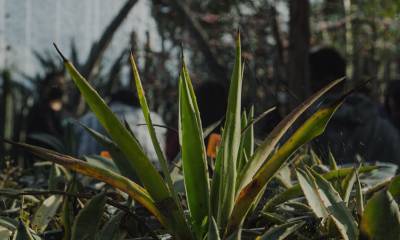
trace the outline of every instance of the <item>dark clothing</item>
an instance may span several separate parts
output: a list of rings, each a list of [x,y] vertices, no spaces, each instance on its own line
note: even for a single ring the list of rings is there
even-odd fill
[[[30,111],[28,118],[28,124],[27,128],[28,134],[38,133],[51,135],[60,139],[62,138],[63,134],[62,120],[63,116],[62,115],[62,111],[57,112],[51,109],[50,106],[43,104],[34,105]]]
[[[357,155],[367,162],[391,162],[400,165],[400,141],[398,133],[393,125],[385,118],[382,115],[377,104],[362,94],[353,94],[347,98],[343,105],[339,108],[329,123],[326,130],[323,135],[317,138],[314,142],[316,150],[325,160],[330,149],[335,157],[339,164],[344,163],[353,163],[357,162]]]

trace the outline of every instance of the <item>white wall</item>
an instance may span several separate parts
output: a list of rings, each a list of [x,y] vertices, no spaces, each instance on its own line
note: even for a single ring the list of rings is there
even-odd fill
[[[51,42],[56,42],[63,51],[68,55],[71,41],[74,40],[79,50],[81,60],[85,59],[93,42],[99,38],[103,30],[117,13],[126,0],[0,0],[0,69],[9,68],[22,73],[32,74],[38,71],[37,63],[32,53],[34,49],[39,52],[48,51],[54,52]],[[135,30],[138,36],[139,46],[143,46],[145,39],[145,32],[150,30],[152,48],[156,50],[160,49],[160,40],[156,28],[156,24],[150,13],[150,0],[139,0],[136,4],[123,24],[116,34],[110,47],[106,53],[105,59],[106,63],[116,57],[128,43],[131,30]]]

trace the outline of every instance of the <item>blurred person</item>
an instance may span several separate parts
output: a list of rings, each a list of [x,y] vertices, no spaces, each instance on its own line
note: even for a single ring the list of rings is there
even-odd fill
[[[387,113],[388,117],[392,123],[397,129],[399,132],[400,128],[400,80],[397,80],[389,82],[386,88],[385,99],[385,109]]]
[[[375,102],[361,92],[355,92],[348,97],[332,118],[323,134],[314,141],[314,149],[326,160],[330,149],[333,154],[339,163],[354,163],[358,160],[363,160],[367,162],[390,162],[398,165],[400,162],[400,143],[399,136],[395,128],[386,118],[382,116],[379,104]],[[314,93],[332,81],[345,76],[346,70],[346,61],[334,48],[321,48],[311,52],[309,57],[310,65],[310,82]],[[323,100],[316,104],[320,106],[322,104],[332,102],[343,94],[344,86],[343,82],[328,93]]]
[[[40,84],[39,89],[39,97],[37,102],[33,105],[28,114],[27,128],[28,142],[37,143],[33,140],[29,141],[29,136],[36,134],[46,134],[56,138],[56,139],[61,140],[63,136],[63,130],[62,123],[65,113],[63,99],[65,95],[65,78],[63,72],[55,72],[47,74],[47,75]]]
[[[146,125],[139,125],[146,123],[143,114],[139,101],[134,92],[127,90],[120,90],[112,94],[109,106],[111,109],[121,121],[126,121],[147,156],[157,169],[160,169],[160,164],[149,133]],[[81,126],[77,130],[77,135],[79,140],[78,147],[78,156],[87,155],[100,155],[105,149],[86,131]],[[79,120],[82,124],[102,134],[106,134],[105,130],[92,112],[88,112],[83,116]],[[160,144],[161,148],[165,150],[166,140],[166,128],[155,127],[157,138]],[[150,112],[153,124],[165,126],[165,124],[161,117],[156,112]]]

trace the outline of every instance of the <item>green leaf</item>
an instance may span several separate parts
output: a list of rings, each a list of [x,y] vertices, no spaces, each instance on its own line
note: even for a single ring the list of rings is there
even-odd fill
[[[118,170],[114,172],[119,173],[128,178],[133,181],[138,182],[138,177],[135,170],[124,155],[119,148],[112,140],[100,133],[82,124],[80,124],[96,141],[106,149],[108,150],[112,158],[112,162],[116,165],[115,166],[111,168],[110,169],[114,170],[116,166]],[[96,159],[89,159],[86,158],[87,161],[94,160]],[[102,165],[104,164],[101,164],[97,161],[98,164]],[[98,159],[96,160],[100,160],[102,159]],[[101,162],[105,163],[104,161]]]
[[[10,239],[11,235],[12,235],[12,231],[11,231],[8,229],[2,226],[0,226],[0,239],[2,239],[6,240]]]
[[[71,240],[94,240],[100,225],[100,223],[103,213],[106,201],[106,196],[104,192],[98,194],[88,201],[84,208],[80,210],[74,222],[72,229],[72,235]]]
[[[170,191],[174,199],[175,203],[179,208],[180,214],[184,215],[183,214],[183,210],[180,205],[179,200],[176,193],[174,189],[173,183],[170,175],[168,163],[166,157],[165,157],[155,131],[151,117],[150,110],[148,106],[143,87],[140,78],[139,73],[133,56],[131,52],[130,58],[134,79],[139,100],[145,121],[155,150],[158,158],[165,178]]]
[[[398,176],[393,177],[390,182],[388,188],[388,190],[393,197],[396,198],[400,196],[400,175],[396,175]]]
[[[247,118],[246,114],[247,115],[245,111],[243,111],[242,118],[242,132],[241,141],[239,149],[241,150],[239,158],[238,157],[237,171],[240,172],[248,161],[249,158],[251,158],[254,152],[254,123],[257,121],[254,121],[254,107],[251,107]]]
[[[58,152],[65,153],[66,151],[64,144],[60,141],[60,139],[52,135],[44,133],[33,133],[28,136],[29,139],[41,143],[42,147],[44,145]]]
[[[52,195],[43,201],[42,205],[39,208],[35,213],[31,224],[33,230],[39,233],[43,233],[46,230],[47,226],[54,216],[56,215],[59,208],[62,203],[63,199],[63,195]]]
[[[366,207],[361,220],[360,228],[363,239],[380,240],[398,240],[400,235],[400,217],[399,208],[392,196],[388,191],[383,190],[374,194],[372,198],[368,200]]]
[[[165,215],[163,215],[152,198],[151,198],[146,190],[137,184],[125,177],[115,173],[115,172],[99,167],[90,164],[84,161],[79,160],[72,157],[57,153],[50,150],[22,143],[16,143],[11,141],[5,140],[7,143],[13,144],[31,152],[37,156],[64,166],[69,169],[104,182],[128,194],[133,199],[143,206],[160,221],[163,226],[169,228],[169,221],[166,221]]]
[[[339,231],[342,237],[346,240],[358,240],[358,228],[356,223],[348,208],[340,197],[340,196],[329,182],[320,175],[315,172],[311,169],[312,173],[308,173],[310,177],[314,178],[318,193],[322,202],[330,216],[333,220]]]
[[[329,106],[320,109],[316,112],[299,127],[294,133],[271,157],[259,170],[247,186],[241,190],[236,200],[235,207],[231,216],[228,229],[228,233],[237,227],[240,226],[244,219],[260,192],[264,190],[266,185],[274,176],[279,170],[288,160],[291,155],[299,148],[321,134],[324,130],[330,119],[336,110],[343,102],[343,97],[333,104]]]
[[[65,195],[62,208],[62,212],[61,216],[64,233],[63,240],[70,240],[71,238],[72,227],[74,219],[74,208],[73,201],[75,201],[75,198],[71,196]],[[76,179],[76,175],[75,173],[73,177],[69,182],[67,188],[67,193],[71,194],[75,194],[78,190],[78,182]]]
[[[64,180],[61,172],[60,167],[53,163],[51,167],[48,183],[48,186],[49,190],[58,190],[60,183],[62,183]]]
[[[125,214],[124,212],[118,212],[107,221],[102,229],[98,235],[98,238],[95,240],[117,240],[120,235],[120,229],[121,221],[123,218]]]
[[[259,115],[255,118],[254,117],[254,106],[253,105],[250,111],[251,112],[253,112],[253,113],[250,113],[249,116],[249,118],[246,125],[242,128],[242,134],[247,133],[245,132],[251,128],[249,127],[252,127],[258,122],[272,112],[277,108],[275,107],[273,107],[268,109]],[[250,117],[250,115],[251,115],[253,116]]]
[[[207,237],[207,240],[219,240],[221,239],[220,236],[218,227],[216,222],[214,218],[212,217],[211,216],[211,220],[209,224],[209,229]]]
[[[236,53],[235,62],[230,85],[225,123],[221,142],[221,146],[217,154],[216,163],[212,186],[212,194],[213,194],[211,202],[215,205],[212,209],[217,210],[216,220],[220,227],[224,228],[231,213],[234,205],[237,177],[236,164],[239,153],[239,149],[241,134],[241,104],[242,82],[242,74],[241,70],[242,66],[241,59],[241,50],[240,35],[238,32],[236,43]]]
[[[253,177],[260,168],[268,158],[275,148],[277,144],[281,139],[282,137],[292,125],[300,116],[303,113],[317,100],[324,94],[336,85],[343,81],[345,79],[343,78],[333,81],[329,84],[316,93],[311,96],[288,115],[275,127],[267,137],[256,150],[253,156],[245,166],[241,173],[239,175],[239,179],[237,189],[237,194],[248,184],[249,184]]]
[[[158,201],[164,200],[170,196],[167,188],[162,178],[143,151],[140,145],[137,141],[125,127],[96,91],[87,81],[75,68],[66,58],[63,63],[71,76],[75,84],[79,89],[85,100],[101,124],[124,154],[138,175],[140,179],[153,198]]]
[[[328,161],[329,161],[329,165],[331,170],[337,170],[338,168],[335,157],[333,155],[331,151],[332,150],[329,150]]]
[[[185,217],[180,213],[179,208],[174,201],[171,201],[172,197],[171,193],[168,188],[163,179],[144,152],[139,143],[135,138],[120,121],[114,114],[97,92],[90,85],[87,81],[63,55],[60,51],[56,48],[62,58],[63,58],[65,67],[71,76],[76,86],[77,86],[86,102],[101,124],[108,133],[112,139],[123,153],[136,172],[141,182],[150,195],[158,205],[162,206],[160,208],[167,217],[170,223],[170,228],[178,238],[183,238],[190,239],[192,235],[187,225]]]
[[[318,218],[324,218],[328,216],[328,211],[326,210],[318,192],[318,189],[316,185],[315,181],[312,176],[311,176],[304,171],[300,169],[299,168],[296,172],[299,183],[309,205],[315,214]]]
[[[246,152],[244,148],[245,134],[242,134],[239,149],[239,155],[237,159],[237,165],[236,163],[237,171],[239,171],[243,168],[244,164],[248,161],[248,156],[247,158]],[[246,111],[244,111],[242,112],[241,121],[241,127],[243,133],[243,130],[247,124],[247,120],[248,122]]]
[[[209,225],[207,224],[203,225],[204,218],[207,219],[209,211],[209,182],[207,168],[207,162],[202,130],[200,115],[197,104],[196,99],[189,75],[184,62],[183,61],[182,71],[179,78],[179,135],[181,147],[182,161],[184,180],[190,214],[194,223],[193,224],[196,235],[200,238],[206,229],[201,229],[202,225],[206,227]]]
[[[341,184],[341,188],[343,189],[343,195],[342,193],[343,200],[346,204],[348,206],[350,198],[351,192],[356,181],[357,173],[358,172],[357,168],[354,168],[352,172],[343,180]]]
[[[19,222],[17,230],[14,236],[13,240],[35,240],[32,235],[29,229],[22,220],[19,220]]]
[[[291,222],[272,227],[265,233],[261,236],[257,237],[256,240],[283,240],[295,232],[304,225],[304,221],[294,221],[292,222]]]
[[[267,212],[271,210],[272,208],[276,206],[292,199],[298,198],[302,196],[302,190],[298,183],[292,187],[288,189],[281,193],[275,195],[264,205],[263,212]],[[342,168],[340,169],[334,170],[324,174],[322,176],[329,181],[338,180],[342,179],[350,174],[353,170],[353,168]],[[360,168],[359,173],[365,173],[370,172],[378,168],[375,166],[365,166]]]
[[[8,217],[4,216],[0,216],[0,226],[1,226],[10,230],[11,231],[15,231],[17,229],[19,222],[17,221],[13,218]]]
[[[84,156],[83,158],[89,163],[95,166],[102,168],[107,169],[114,172],[118,174],[122,174],[120,172],[112,160],[112,159],[105,158],[97,155],[92,155],[94,156]]]
[[[364,199],[361,184],[359,177],[358,172],[356,172],[356,207],[358,215],[359,216],[361,216],[364,211]]]

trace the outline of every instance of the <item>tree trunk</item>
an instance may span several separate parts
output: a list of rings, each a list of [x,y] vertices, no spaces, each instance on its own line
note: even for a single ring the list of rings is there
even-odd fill
[[[189,8],[185,1],[179,0],[174,0],[171,5],[181,13],[185,19],[188,25],[189,29],[188,29],[198,43],[202,52],[207,60],[209,64],[208,64],[210,68],[221,84],[228,85],[229,81],[229,75],[226,67],[222,64],[220,62],[217,54],[209,43],[209,37],[207,32],[203,28],[199,22]]]
[[[289,89],[296,97],[298,102],[292,100],[291,107],[298,105],[300,101],[304,100],[310,93],[309,74],[309,63],[308,59],[309,53],[310,28],[309,23],[309,0],[290,0],[289,5],[290,12],[289,35],[288,74],[289,80]]]
[[[126,2],[115,17],[110,23],[107,27],[98,41],[94,43],[91,49],[88,57],[81,70],[81,73],[89,82],[94,75],[94,71],[99,64],[103,56],[105,51],[109,45],[115,33],[121,25],[135,4],[136,4],[137,0],[127,0]],[[77,115],[84,113],[85,105],[82,100],[82,97],[80,97],[78,107],[76,111]]]

